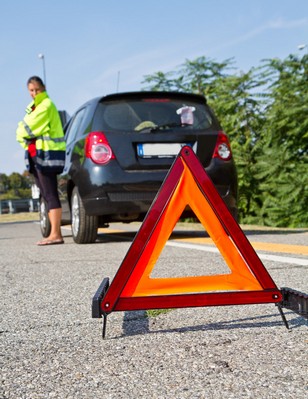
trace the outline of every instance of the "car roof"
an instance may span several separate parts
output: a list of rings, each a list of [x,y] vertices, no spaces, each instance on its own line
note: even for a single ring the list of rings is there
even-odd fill
[[[195,101],[200,101],[204,102],[205,101],[205,97],[201,95],[192,93],[181,92],[171,91],[134,91],[130,92],[126,92],[109,94],[103,97],[102,99],[106,100],[119,98],[132,97],[142,97],[144,96],[148,97],[150,96],[156,98],[162,97],[183,98],[188,98],[195,99]]]
[[[161,97],[166,98],[166,97],[177,98],[177,99],[182,98],[186,100],[189,100],[204,103],[206,102],[206,98],[202,95],[198,94],[184,92],[166,91],[130,91],[132,92],[127,92],[113,93],[98,97],[92,98],[82,105],[84,106],[90,103],[96,103],[120,99],[131,98],[150,97],[157,98]]]

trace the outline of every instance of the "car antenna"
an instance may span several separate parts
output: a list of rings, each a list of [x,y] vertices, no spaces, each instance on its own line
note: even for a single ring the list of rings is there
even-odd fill
[[[118,71],[117,78],[117,82],[116,91],[118,94],[119,89],[120,75],[120,71]]]

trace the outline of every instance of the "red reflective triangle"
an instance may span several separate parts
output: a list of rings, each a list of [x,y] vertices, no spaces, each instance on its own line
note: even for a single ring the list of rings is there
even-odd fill
[[[274,303],[282,301],[282,295],[238,224],[232,216],[200,162],[190,147],[186,146],[181,151],[176,159],[112,282],[100,304],[102,313],[106,314],[113,311],[186,307],[209,306],[262,303]],[[151,278],[151,273],[160,254],[187,204],[189,205],[215,243],[230,270],[230,274],[202,276],[163,278]]]

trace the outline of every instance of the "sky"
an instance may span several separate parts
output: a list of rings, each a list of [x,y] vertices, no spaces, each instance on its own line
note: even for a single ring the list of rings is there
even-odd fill
[[[166,72],[175,70],[187,60],[194,60],[201,55],[220,62],[233,57],[236,69],[247,72],[251,67],[260,65],[262,59],[275,58],[285,59],[291,54],[303,55],[308,48],[308,0],[112,0],[0,0],[0,62],[2,94],[0,98],[0,172],[9,175],[14,172],[22,173],[25,169],[23,150],[16,141],[16,128],[19,121],[23,119],[26,107],[31,101],[26,84],[29,76],[38,75],[43,79],[45,70],[47,92],[59,110],[65,110],[71,115],[80,106],[91,98],[115,92],[136,91],[146,87],[142,82],[145,77],[159,71]],[[301,44],[307,45],[302,51],[297,48]],[[39,58],[38,54],[43,54],[45,58]]]

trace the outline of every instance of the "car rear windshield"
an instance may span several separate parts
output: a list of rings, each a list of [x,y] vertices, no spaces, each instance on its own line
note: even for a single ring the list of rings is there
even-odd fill
[[[206,105],[197,102],[187,101],[183,101],[183,99],[153,98],[130,99],[106,101],[101,102],[96,111],[93,126],[94,130],[124,131],[132,131],[139,132],[161,130],[176,128],[191,129],[208,129],[212,124],[212,119]]]

